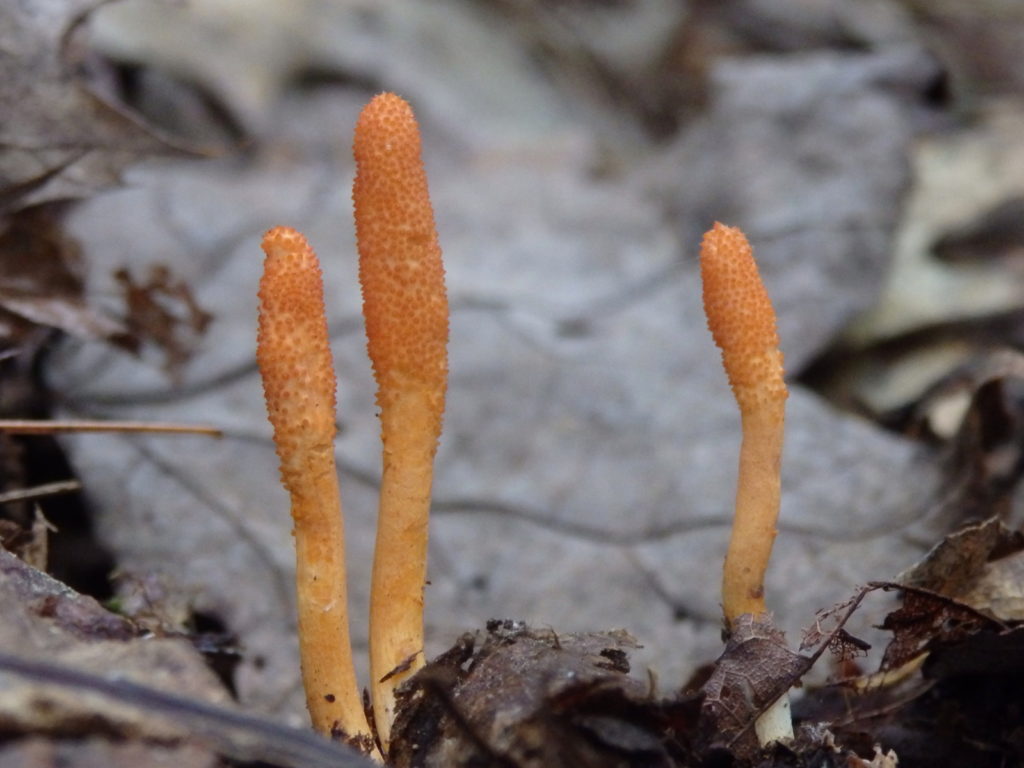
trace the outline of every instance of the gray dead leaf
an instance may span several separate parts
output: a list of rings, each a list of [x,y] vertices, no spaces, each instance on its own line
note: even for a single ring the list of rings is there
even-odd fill
[[[813,53],[781,57],[751,57],[721,62],[711,73],[712,105],[691,131],[682,134],[670,156],[657,158],[651,177],[670,202],[677,230],[684,243],[695,243],[713,219],[741,227],[752,241],[759,266],[779,315],[780,336],[788,370],[798,370],[875,301],[886,276],[901,203],[910,182],[907,157],[911,147],[915,99],[937,72],[936,64],[922,49],[899,45],[870,54]]]
[[[158,768],[169,765],[183,765],[192,768],[214,768],[221,763],[218,756],[200,746],[195,745],[175,746],[163,746],[136,741],[118,742],[99,737],[58,740],[40,737],[29,737],[10,741],[0,748],[0,765],[22,768],[45,768],[56,765],[72,765],[76,768]]]
[[[145,638],[133,624],[103,609],[94,599],[79,595],[0,549],[0,604],[5,619],[0,628],[0,646],[5,654],[43,660],[94,673],[116,674],[122,678],[206,701],[227,703],[228,695],[186,639]],[[8,730],[57,732],[69,728],[70,723],[99,711],[96,700],[82,691],[53,691],[41,688],[31,680],[0,671],[0,717]],[[126,736],[158,738],[180,737],[180,730],[137,706],[109,704],[103,716],[109,727]]]
[[[25,2],[0,4],[0,45],[4,52],[4,64],[0,73],[0,102],[6,106],[0,139],[0,212],[9,212],[43,202],[85,197],[118,182],[122,168],[150,155],[171,153],[171,146],[89,86],[85,73],[91,62],[81,24],[98,4],[97,0],[32,0]]]
[[[237,712],[225,690],[187,638],[155,634],[102,608],[94,599],[76,593],[0,548],[0,608],[5,620],[0,625],[0,725],[6,734],[27,737],[10,739],[0,748],[0,765],[46,766],[60,760],[80,765],[165,765],[168,759],[182,760],[188,765],[222,764],[218,756],[290,768],[369,768],[366,758],[305,730],[299,731]]]
[[[383,86],[403,85],[424,118],[425,152],[453,305],[449,407],[438,460],[427,607],[428,657],[494,616],[513,616],[568,632],[625,626],[646,646],[633,660],[654,667],[665,691],[679,687],[695,666],[719,655],[719,575],[733,499],[740,421],[702,315],[695,257],[700,230],[717,217],[747,226],[777,302],[789,364],[797,368],[874,295],[906,180],[903,164],[910,140],[905,91],[879,84],[892,76],[912,89],[919,63],[912,52],[731,62],[716,75],[718,105],[669,153],[648,147],[648,164],[622,176],[593,178],[596,143],[588,122],[563,115],[555,136],[537,132],[551,112],[517,114],[510,105],[556,103],[557,95],[545,81],[506,71],[519,61],[496,56],[487,75],[456,69],[440,84],[413,90],[431,66],[423,47],[392,30],[396,60],[380,58],[374,71]],[[66,441],[96,506],[98,532],[126,572],[158,572],[243,639],[246,654],[237,681],[244,705],[303,721],[292,607],[290,524],[253,363],[259,232],[274,224],[303,228],[323,260],[339,382],[340,458],[350,564],[353,635],[364,670],[366,608],[380,450],[372,384],[361,327],[348,187],[352,169],[346,150],[357,111],[370,94],[340,87],[295,97],[266,116],[266,138],[244,164],[138,168],[134,188],[79,207],[72,223],[94,265],[92,292],[108,292],[106,277],[129,256],[136,266],[172,258],[200,304],[218,315],[179,388],[170,387],[158,368],[90,345],[69,345],[49,371],[71,414],[207,422],[226,428],[226,440],[89,436]],[[766,593],[780,624],[791,634],[862,581],[899,572],[931,538],[927,515],[936,477],[912,445],[857,419],[842,416],[795,385],[789,407],[782,519]],[[477,110],[480,78],[500,83],[505,108],[478,124],[453,125]],[[785,133],[778,123],[798,117],[809,121],[806,133]],[[451,25],[474,24],[448,9]]]
[[[998,260],[951,262],[938,258],[936,251],[950,235],[976,225],[1001,205],[1024,194],[1024,113],[1017,104],[1007,103],[988,107],[975,122],[958,130],[924,138],[911,154],[915,181],[907,200],[907,211],[896,236],[892,267],[876,306],[858,323],[851,336],[853,342],[861,345],[939,323],[970,320],[1021,309],[1024,304],[1024,282],[1018,272],[1001,268]]]
[[[985,564],[980,575],[970,590],[961,595],[962,600],[973,607],[1004,622],[1015,622],[1024,621],[1024,554],[1019,552]]]
[[[947,536],[931,550],[923,560],[897,578],[900,583],[922,588],[953,598],[974,609],[1003,622],[1020,621],[1024,616],[1024,591],[1021,587],[1024,570],[1024,542],[1020,534],[1009,529],[996,517],[983,522],[969,525]]]
[[[420,104],[420,117],[438,120],[463,139],[504,134],[508,141],[517,141],[528,124],[534,137],[557,131],[565,122],[564,109],[552,91],[536,87],[535,66],[507,26],[492,23],[487,11],[449,0],[439,0],[427,6],[411,0],[378,3],[371,0],[301,0],[284,4],[270,0],[252,0],[241,5],[233,0],[211,0],[190,4],[137,0],[109,5],[96,15],[93,31],[97,47],[113,59],[163,70],[216,96],[247,130],[263,135],[289,86],[304,74],[350,79],[411,94],[431,95]]]

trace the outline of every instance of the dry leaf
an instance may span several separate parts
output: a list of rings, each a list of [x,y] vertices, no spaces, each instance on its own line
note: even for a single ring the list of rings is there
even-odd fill
[[[701,712],[701,731],[711,744],[723,747],[741,759],[748,759],[760,750],[753,725],[756,719],[767,707],[800,681],[813,663],[813,659],[794,652],[787,647],[783,633],[776,628],[770,616],[755,617],[745,613],[736,621],[724,652],[716,663],[715,671],[702,688],[704,697]]]
[[[668,768],[677,764],[696,719],[696,701],[659,702],[650,697],[649,685],[629,676],[628,655],[637,644],[626,632],[560,634],[552,630],[535,630],[518,621],[489,621],[486,633],[467,634],[450,650],[422,670],[403,687],[388,762],[398,767],[429,765],[488,765],[524,768],[627,767]]]
[[[287,768],[369,768],[372,764],[354,752],[332,744],[315,735],[243,715],[230,708],[230,697],[186,638],[152,636],[131,621],[107,611],[91,598],[79,595],[0,548],[0,671],[0,727],[5,733],[29,738],[9,740],[0,749],[0,763],[23,759],[28,766],[45,765],[45,759],[70,755],[75,765],[107,759],[117,766],[132,758],[144,767],[163,759],[189,759],[188,765],[202,765],[218,756]],[[80,764],[77,751],[68,751],[70,741],[85,751]],[[32,742],[32,735],[46,734],[46,741]]]
[[[0,136],[0,213],[9,213],[39,203],[85,197],[117,183],[123,168],[144,158],[178,151],[115,104],[100,97],[87,74],[91,68],[101,71],[106,65],[89,53],[81,25],[100,3],[96,0],[63,0],[59,2],[30,1],[0,4],[0,48],[6,53],[0,66],[0,104],[4,104],[4,120]]]
[[[14,214],[0,222],[0,309],[0,334],[8,344],[16,347],[31,339],[39,326],[59,329],[78,339],[107,341],[134,350],[135,344],[122,323],[87,303],[84,297],[84,267],[77,243],[63,231],[60,212],[56,207],[38,206]]]

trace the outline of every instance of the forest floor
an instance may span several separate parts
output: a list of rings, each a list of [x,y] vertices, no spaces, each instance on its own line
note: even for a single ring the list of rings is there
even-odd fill
[[[1024,652],[1016,635],[1024,610],[1021,474],[1024,448],[1024,7],[998,0],[575,1],[231,0],[152,1],[33,0],[0,4],[0,415],[0,766],[364,765],[363,759],[310,733],[298,671],[291,529],[254,358],[260,234],[276,224],[302,229],[321,257],[338,382],[338,463],[346,518],[353,639],[360,674],[368,667],[366,615],[380,468],[379,426],[363,329],[350,201],[352,128],[363,104],[384,89],[410,100],[419,122],[452,305],[448,405],[434,476],[425,655],[440,659],[420,683],[426,709],[410,709],[408,740],[458,734],[457,765],[875,765],[977,766],[1024,765]],[[740,420],[702,314],[697,256],[701,235],[717,219],[747,232],[776,310],[789,387],[780,525],[765,592],[776,635],[761,628],[723,648],[719,586],[735,490]],[[792,688],[797,741],[764,751],[750,737],[763,688]],[[500,736],[487,730],[502,718],[473,697],[500,678],[526,698]],[[587,684],[569,696],[545,675],[569,669]],[[133,431],[123,422],[188,424],[181,435]],[[395,750],[394,764],[420,765],[428,752]]]

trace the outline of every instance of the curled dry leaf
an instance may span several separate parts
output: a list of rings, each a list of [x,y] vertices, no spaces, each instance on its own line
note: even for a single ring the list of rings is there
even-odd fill
[[[921,561],[900,575],[896,580],[901,585],[930,591],[951,598],[960,599],[974,588],[989,563],[1024,552],[1024,535],[1008,528],[997,518],[991,518],[982,522],[968,525],[947,536],[930,550]]]
[[[711,743],[723,746],[737,756],[749,758],[760,749],[753,725],[758,717],[800,680],[813,664],[813,659],[791,651],[787,646],[782,632],[775,627],[770,614],[745,614],[732,622],[732,633],[727,642],[725,651],[716,663],[714,672],[703,687],[704,700],[701,708],[702,734],[710,735]]]
[[[1009,528],[997,518],[991,518],[983,522],[970,525],[948,536],[935,546],[922,561],[900,576],[899,581],[904,584],[923,587],[954,598],[973,609],[1000,622],[1024,621],[1024,593],[1021,588],[1024,578],[1024,533]]]

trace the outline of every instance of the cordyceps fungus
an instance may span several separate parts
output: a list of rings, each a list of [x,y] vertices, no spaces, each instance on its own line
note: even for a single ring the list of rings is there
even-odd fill
[[[316,257],[299,233],[280,226],[264,237],[265,271],[261,284],[258,358],[284,484],[291,496],[297,556],[297,590],[303,681],[314,727],[335,736],[338,732],[380,760],[373,737],[387,756],[396,712],[395,690],[423,666],[423,606],[433,465],[441,429],[447,382],[448,306],[444,272],[422,160],[418,127],[409,104],[387,92],[374,98],[361,113],[355,130],[354,151],[357,168],[353,196],[368,350],[378,387],[383,463],[370,601],[370,664],[374,731],[369,727],[356,684],[348,630],[343,527],[333,448],[335,432],[335,382],[324,315],[322,283]],[[743,232],[717,223],[705,236],[700,250],[705,312],[740,410],[743,430],[734,523],[724,568],[722,602],[728,629],[740,636],[740,618],[770,624],[764,601],[764,578],[775,534],[780,498],[780,470],[786,390],[774,313]],[[787,696],[772,691],[754,726],[761,744],[793,737]],[[396,741],[416,753],[427,744]]]
[[[703,238],[700,261],[704,306],[709,329],[721,351],[723,364],[741,414],[742,435],[734,519],[723,572],[722,604],[729,631],[743,614],[765,615],[764,578],[776,533],[781,491],[780,477],[785,405],[787,395],[774,311],[758,272],[751,247],[740,229],[717,223]],[[758,720],[757,731],[762,743],[792,736],[787,697],[783,696]]]
[[[353,195],[368,349],[377,383],[383,448],[383,468],[371,591],[370,632],[371,693],[378,736],[386,753],[394,714],[396,688],[423,665],[423,593],[426,576],[428,525],[433,464],[441,428],[447,380],[448,305],[441,257],[420,149],[420,135],[411,107],[397,95],[386,93],[376,96],[362,111],[356,126],[353,150],[357,167]]]
[[[312,723],[317,730],[328,735],[340,735],[369,754],[376,752],[357,686],[349,636],[342,511],[334,455],[336,384],[324,310],[322,279],[316,255],[298,231],[278,226],[265,234],[262,244],[266,257],[260,286],[257,358],[280,465],[281,480],[290,495],[296,550],[296,590],[302,676]]]

